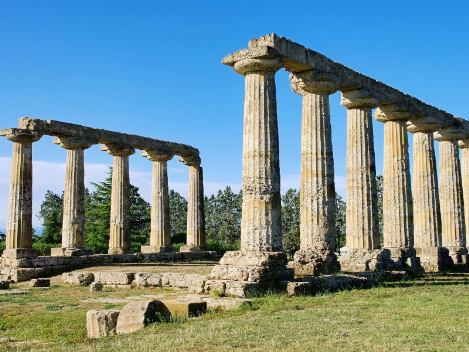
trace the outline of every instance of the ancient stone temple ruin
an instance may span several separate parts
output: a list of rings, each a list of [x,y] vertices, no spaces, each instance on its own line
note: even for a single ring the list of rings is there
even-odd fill
[[[243,282],[245,286],[267,284],[270,280],[288,280],[293,275],[286,266],[287,260],[281,249],[279,144],[277,122],[275,73],[282,68],[290,72],[292,90],[303,97],[301,134],[300,237],[301,247],[290,266],[298,275],[313,275],[343,271],[381,270],[423,267],[427,271],[439,271],[453,264],[465,264],[467,256],[465,233],[468,206],[465,213],[463,197],[469,198],[469,152],[469,122],[420,101],[380,82],[359,73],[285,38],[273,34],[249,41],[248,47],[225,57],[221,62],[245,77],[244,133],[243,138],[243,194],[241,240],[241,251],[227,253],[212,271],[212,279]],[[334,163],[332,150],[329,96],[337,91],[342,93],[341,105],[347,109],[346,208],[346,237],[348,255],[337,258],[334,247],[335,217]],[[384,247],[379,247],[376,174],[372,120],[372,111],[375,107],[374,118],[384,124],[384,164],[383,207]],[[408,132],[413,133],[413,180],[410,176]],[[440,143],[440,179],[438,183],[434,146],[434,139]],[[458,146],[463,148],[461,169]]]
[[[0,130],[0,135],[13,142],[13,152],[10,193],[6,237],[6,248],[1,258],[1,274],[7,278],[19,281],[64,270],[71,265],[137,261],[212,257],[216,253],[205,251],[205,238],[202,167],[198,149],[187,145],[134,135],[98,129],[62,122],[29,118],[20,118],[18,128]],[[44,135],[56,136],[54,142],[67,150],[66,171],[63,206],[62,248],[52,248],[50,257],[38,257],[32,246],[32,145]],[[84,220],[84,174],[85,170],[84,151],[95,144],[101,144],[101,150],[113,156],[111,198],[109,255],[92,255],[91,251],[85,247]],[[135,153],[135,149],[142,149],[141,155],[153,162],[152,186],[150,246],[142,246],[140,255],[130,253],[130,230],[129,226],[130,210],[129,156]],[[179,160],[190,167],[188,201],[187,242],[180,252],[172,252],[169,222],[169,205],[167,163],[175,155],[180,155]]]
[[[373,270],[413,269],[433,272],[443,270],[453,265],[466,265],[468,252],[466,245],[466,223],[469,219],[469,185],[469,122],[454,116],[340,64],[285,38],[274,34],[249,41],[248,47],[225,57],[221,62],[245,77],[245,91],[242,169],[243,195],[240,250],[226,253],[199,290],[207,292],[215,289],[238,296],[292,280],[295,275],[312,275]],[[1,130],[0,134],[13,142],[13,159],[6,248],[2,258],[2,273],[17,280],[41,275],[52,267],[119,261],[132,261],[143,257],[149,260],[190,256],[201,258],[214,255],[205,251],[202,166],[198,150],[187,145],[53,121],[20,118],[18,128]],[[282,68],[289,71],[292,90],[303,97],[301,133],[300,249],[289,264],[282,250],[279,146],[277,117],[275,73]],[[56,136],[55,143],[67,149],[67,166],[65,187],[62,248],[54,249],[51,257],[37,257],[31,247],[32,143],[38,141],[43,134]],[[84,150],[97,143],[103,144],[101,149],[113,156],[112,202],[109,255],[93,255],[85,248],[83,228]],[[140,254],[129,254],[129,157],[136,149],[142,149],[142,156],[153,162],[151,225],[150,246],[142,247]],[[335,246],[335,188],[329,95],[341,91],[341,105],[346,108],[347,134],[346,171],[346,240],[349,255],[337,257]],[[169,229],[167,162],[175,155],[190,168],[187,231],[187,243],[180,253],[171,252]],[[372,114],[374,108],[374,119],[384,124],[383,247],[379,240],[376,175]],[[408,132],[413,134],[413,161],[412,180],[410,170]],[[437,175],[434,140],[439,142],[439,181]],[[462,166],[459,157],[459,148],[462,148]]]

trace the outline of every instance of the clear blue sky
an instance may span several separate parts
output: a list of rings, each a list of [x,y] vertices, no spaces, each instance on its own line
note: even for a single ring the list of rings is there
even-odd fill
[[[244,78],[219,62],[225,55],[246,47],[251,38],[275,32],[433,105],[469,120],[467,85],[469,80],[468,1],[257,1],[167,1],[14,1],[0,0],[0,128],[15,127],[20,116],[59,120],[190,144],[201,150],[207,191],[212,191],[229,184],[239,189],[241,182],[242,122],[243,115]],[[301,97],[291,92],[287,71],[277,73],[277,83],[282,179],[285,186],[297,186],[300,162]],[[52,144],[50,137],[44,137],[34,148],[35,170],[43,170],[35,179],[35,211],[46,187],[58,192],[63,189],[62,177],[53,166],[59,162],[62,171],[66,151]],[[345,177],[346,110],[339,105],[340,93],[331,96],[332,127],[336,177]],[[12,143],[0,138],[0,228],[4,227]],[[132,176],[147,200],[150,196],[142,183],[148,181],[152,163],[136,155],[131,158]],[[175,188],[184,186],[188,177],[185,166],[175,161],[170,163],[170,179]],[[112,163],[111,157],[94,146],[86,154],[86,163],[103,165]],[[375,122],[375,142],[378,174],[382,172],[382,124]],[[344,195],[342,181],[338,180],[338,191]],[[91,167],[86,170],[90,174],[95,170]]]

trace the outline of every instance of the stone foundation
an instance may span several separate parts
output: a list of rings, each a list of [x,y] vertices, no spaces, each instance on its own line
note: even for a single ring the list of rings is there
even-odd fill
[[[141,246],[141,253],[147,254],[154,253],[167,253],[175,251],[173,250],[175,249],[171,246]]]
[[[321,251],[312,249],[310,250],[300,250],[295,253],[294,257],[294,261],[288,263],[288,267],[294,269],[295,275],[298,276],[317,276],[323,274],[332,274],[339,271],[340,266],[337,257],[334,252],[327,250]]]
[[[451,258],[449,255],[449,250],[445,248],[431,247],[423,247],[421,248],[415,248],[417,257],[420,258],[420,264],[425,272],[439,272],[447,270],[451,267],[453,263]]]
[[[391,256],[390,251],[385,249],[368,250],[364,249],[349,249],[348,256],[342,256],[338,258],[342,272],[361,272],[365,271],[386,270],[388,266]]]
[[[447,247],[445,248],[449,251],[449,255],[452,261],[452,264],[459,265],[467,265],[468,261],[468,249],[464,247]]]
[[[0,274],[0,279],[11,280],[16,282],[29,280],[33,278],[44,277],[59,274],[77,267],[98,265],[116,263],[131,263],[154,262],[176,261],[193,260],[216,259],[216,251],[192,252],[187,252],[183,253],[179,252],[143,254],[144,253],[122,254],[102,254],[79,256],[33,256],[37,253],[32,250],[15,249],[13,250],[5,250],[1,257]]]
[[[51,256],[75,256],[92,255],[93,253],[90,249],[86,248],[51,248]]]

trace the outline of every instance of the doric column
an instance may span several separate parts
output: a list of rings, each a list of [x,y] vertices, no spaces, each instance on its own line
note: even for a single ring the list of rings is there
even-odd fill
[[[303,264],[301,269],[295,266],[296,274],[319,274],[318,270],[322,263],[326,262],[327,268],[322,269],[328,273],[337,269],[337,261],[334,253],[335,245],[335,195],[334,166],[332,146],[329,95],[337,91],[337,85],[331,81],[317,80],[314,76],[314,70],[290,75],[291,85],[294,92],[303,96],[301,140],[301,168],[300,191],[300,250],[295,255],[295,260]],[[305,263],[311,263],[315,270],[305,273]],[[315,263],[320,258],[321,263]]]
[[[54,143],[59,145],[67,150],[66,171],[63,204],[62,246],[62,249],[66,249],[70,250],[77,249],[83,249],[85,241],[85,235],[84,231],[85,219],[84,194],[85,187],[84,174],[85,176],[84,165],[84,150],[90,148],[93,144],[97,144],[97,141],[89,138],[75,137],[62,137],[54,139]]]
[[[414,246],[417,250],[421,248],[437,247],[441,246],[441,223],[437,171],[433,136],[434,126],[426,116],[425,118],[413,119],[406,124],[409,132],[413,133],[413,192]]]
[[[7,140],[14,142],[13,147],[11,178],[8,213],[7,222],[5,255],[11,257],[20,257],[35,254],[30,250],[32,247],[32,143],[39,140],[42,136],[42,134],[35,132],[15,129],[11,129],[11,134],[6,135]]]
[[[120,254],[130,252],[131,239],[130,226],[130,190],[129,167],[129,156],[134,154],[135,150],[132,146],[114,143],[111,143],[101,146],[102,150],[113,156],[112,182],[111,191],[110,235],[109,248],[108,252],[111,254]]]
[[[440,141],[439,150],[439,175],[440,179],[439,186],[441,216],[442,228],[442,246],[448,248],[454,263],[465,263],[467,254],[465,229],[464,206],[462,188],[461,170],[459,156],[458,140],[465,136],[460,133],[458,126],[453,126],[434,133],[434,139]]]
[[[384,147],[383,170],[383,233],[384,247],[390,249],[399,249],[403,250],[413,247],[413,221],[412,198],[410,171],[408,148],[407,123],[406,119],[410,116],[407,112],[398,110],[394,105],[385,105],[377,109],[374,116],[379,121],[384,123]]]
[[[469,228],[469,139],[459,140],[459,147],[462,148],[461,163],[461,173],[463,193],[463,200],[465,205],[464,210],[465,223],[466,235]]]
[[[242,218],[241,231],[241,250],[252,251],[280,251],[282,247],[279,149],[276,97],[275,74],[283,65],[283,60],[279,58],[254,58],[241,60],[235,63],[233,67],[236,72],[245,76],[244,130],[243,135],[243,172],[242,176],[243,188]]]
[[[371,250],[379,247],[378,228],[375,157],[371,110],[379,104],[378,100],[365,91],[361,90],[342,92],[341,105],[347,108],[347,138],[346,171],[346,240],[349,251],[362,249]]]
[[[186,245],[179,250],[183,252],[205,250],[205,223],[204,202],[203,179],[203,171],[200,165],[201,161],[198,156],[188,156],[186,157],[180,157],[178,160],[189,166],[189,180],[188,203],[186,236]]]
[[[167,162],[173,158],[173,153],[167,153],[165,154],[154,151],[144,151],[140,154],[153,162],[152,183],[151,216],[150,246],[142,246],[141,253],[155,253],[166,252],[171,249],[170,218],[169,203],[168,177],[167,170]]]

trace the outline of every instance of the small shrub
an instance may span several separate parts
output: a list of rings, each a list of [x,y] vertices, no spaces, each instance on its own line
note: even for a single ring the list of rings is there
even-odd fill
[[[53,244],[45,243],[41,241],[37,241],[32,244],[33,249],[37,250],[39,255],[42,256],[50,256],[51,252],[51,248],[60,248],[61,246],[61,244]]]

